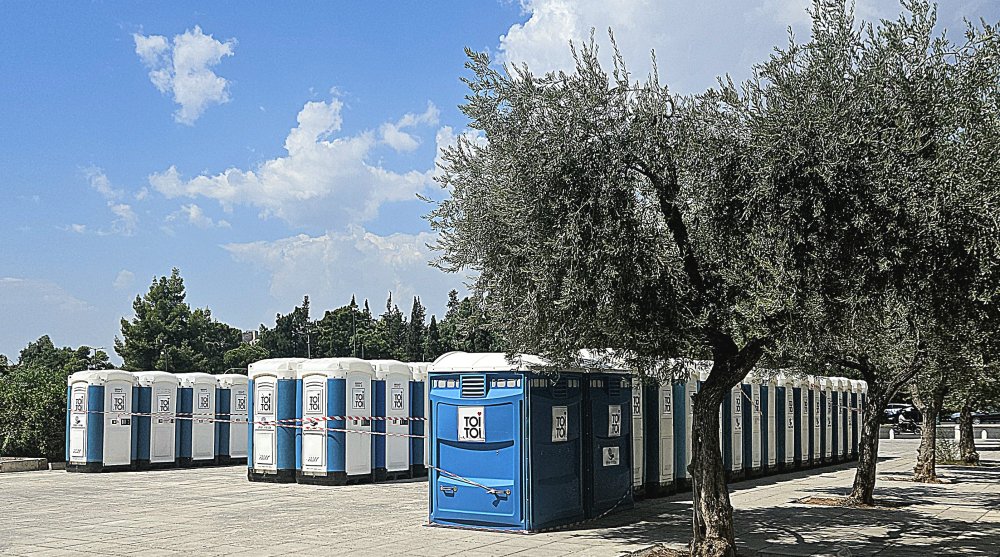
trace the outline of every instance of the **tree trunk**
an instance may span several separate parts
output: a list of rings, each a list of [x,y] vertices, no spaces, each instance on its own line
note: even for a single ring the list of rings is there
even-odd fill
[[[960,412],[959,421],[959,455],[961,460],[966,464],[975,465],[979,465],[979,456],[976,450],[972,418],[972,410],[967,401]]]
[[[880,424],[880,420],[891,396],[887,393],[882,391],[883,387],[873,381],[868,383],[867,405],[864,409],[863,420],[859,442],[859,459],[852,491],[848,498],[850,503],[857,505],[874,505],[873,495],[875,486]]]
[[[692,552],[692,556],[735,556],[735,538],[733,524],[733,511],[729,497],[720,445],[720,407],[724,396],[730,392],[731,387],[724,384],[715,377],[710,376],[694,398],[692,433],[692,461],[689,469],[692,479],[693,501],[695,516],[695,535]]]
[[[946,392],[946,383],[942,375],[934,384],[928,396],[919,397],[923,404],[917,405],[922,414],[922,425],[921,442],[918,449],[917,462],[914,468],[914,481],[931,483],[937,481],[936,470],[936,436],[937,422]]]

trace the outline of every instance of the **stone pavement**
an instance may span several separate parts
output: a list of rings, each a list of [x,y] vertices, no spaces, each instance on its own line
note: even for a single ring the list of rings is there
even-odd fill
[[[324,487],[249,483],[243,466],[110,474],[73,474],[55,471],[0,474],[0,555],[255,555],[445,556],[560,555],[601,556],[628,555],[660,543],[681,549],[690,537],[690,502],[682,495],[639,503],[635,509],[574,530],[532,535],[480,532],[426,527],[426,482],[400,482],[358,486]],[[899,481],[879,481],[876,496],[906,505],[888,510],[858,510],[797,504],[802,497],[845,494],[853,476],[853,464],[734,484],[732,496],[741,555],[1000,555],[1000,468],[945,469],[957,482],[953,484],[925,486]],[[912,465],[915,440],[882,441],[880,475],[904,474]]]

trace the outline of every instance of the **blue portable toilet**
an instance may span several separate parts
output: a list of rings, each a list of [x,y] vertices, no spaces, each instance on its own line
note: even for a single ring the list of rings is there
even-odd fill
[[[760,378],[752,371],[744,380],[741,385],[742,397],[742,417],[743,431],[741,447],[743,454],[743,469],[744,477],[749,478],[759,476],[763,471],[762,456],[762,445],[765,440],[765,434],[763,430],[765,423],[762,417]]]
[[[248,428],[248,376],[240,374],[223,374],[217,376],[216,405],[216,458],[219,464],[246,464],[247,460]]]
[[[217,380],[214,375],[196,372],[176,374],[179,381],[178,398],[178,434],[175,439],[175,451],[179,466],[199,466],[216,464],[216,400]]]
[[[631,383],[628,371],[618,373],[592,372],[584,377],[583,409],[584,463],[584,503],[586,518],[593,518],[609,512],[633,508],[632,483]]]
[[[680,368],[675,375],[676,379],[673,383],[674,421],[674,464],[675,484],[678,491],[691,488],[691,476],[688,468],[692,461],[692,452],[693,397],[697,394],[700,383],[700,369],[705,368],[707,364],[703,362],[679,363]]]
[[[176,407],[179,382],[176,374],[160,371],[143,371],[134,373],[137,386],[137,395],[134,402],[137,442],[136,468],[142,469],[172,467],[176,466],[176,433],[179,426],[176,419]]]
[[[794,468],[799,469],[805,467],[805,460],[808,447],[808,397],[807,388],[803,388],[804,378],[796,376],[790,378],[794,406],[793,413],[793,442]]]
[[[429,519],[433,524],[500,530],[531,531],[564,525],[584,518],[582,418],[582,374],[575,370],[555,369],[536,356],[518,355],[513,363],[507,361],[505,354],[452,352],[440,356],[428,369],[430,430]]]
[[[296,482],[308,484],[342,485],[347,483],[370,482],[372,478],[371,442],[374,368],[369,362],[355,358],[327,358],[306,360],[298,365],[298,397],[301,410],[302,426],[296,430]]]
[[[401,479],[411,477],[410,461],[410,384],[412,373],[408,364],[395,360],[370,360],[375,372],[375,381],[373,385],[374,401],[374,433],[371,437],[374,480],[379,481]]]
[[[783,472],[795,469],[796,419],[794,392],[794,378],[779,372],[775,377],[776,445],[776,451],[777,471]]]
[[[66,426],[66,470],[72,472],[101,472],[133,469],[137,451],[137,426],[133,418],[133,400],[138,394],[134,376],[130,372],[119,370],[88,370],[74,373],[67,378],[67,394],[68,408]]]
[[[248,438],[248,480],[281,483],[295,482],[295,434],[300,425],[300,418],[297,414],[296,387],[298,364],[306,360],[301,358],[279,358],[263,360],[250,364],[248,368],[250,405],[248,419],[251,426]]]
[[[426,376],[429,363],[421,362],[408,363],[411,372],[410,393],[411,416],[409,431],[411,436],[409,440],[410,470],[412,477],[422,477],[428,475],[426,466],[428,462],[427,447],[428,438],[427,434],[426,413],[428,391],[426,383]]]

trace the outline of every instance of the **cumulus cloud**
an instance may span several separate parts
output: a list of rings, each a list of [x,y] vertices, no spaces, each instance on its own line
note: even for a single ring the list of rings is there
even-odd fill
[[[21,315],[21,313],[9,311],[7,306],[13,306],[24,304],[29,300],[34,301],[43,306],[67,313],[75,313],[92,310],[93,306],[86,302],[77,298],[57,284],[49,280],[33,279],[14,277],[0,277],[0,313],[7,315]]]
[[[102,314],[103,310],[83,300],[52,280],[27,277],[0,277],[0,314],[8,318],[0,320],[0,352],[13,357],[30,342],[37,340],[41,335],[49,335],[57,345],[68,344],[74,346],[85,344],[92,346],[107,346],[116,333],[117,321],[115,314],[124,310],[120,307]]]
[[[422,124],[433,126],[439,123],[439,111],[434,104],[429,102],[426,111],[421,114],[408,113],[396,123],[385,123],[380,128],[382,140],[397,152],[407,152],[415,150],[420,145],[419,138],[403,130]]]
[[[390,290],[396,300],[408,300],[417,294],[433,312],[440,313],[446,302],[447,292],[453,288],[463,291],[462,276],[443,273],[427,264],[435,255],[426,245],[436,239],[432,233],[378,235],[352,225],[344,233],[330,232],[319,236],[299,235],[274,241],[229,244],[224,247],[236,261],[250,264],[271,274],[270,294],[283,303],[293,304],[299,302],[304,293],[309,295],[314,307],[336,307],[348,301],[352,294],[372,300],[375,308]]]
[[[290,131],[283,144],[288,156],[267,160],[252,169],[230,168],[218,174],[185,178],[175,166],[149,177],[152,188],[169,198],[181,197],[214,199],[229,211],[236,205],[248,205],[260,209],[261,218],[278,217],[293,225],[312,225],[327,226],[332,222],[357,223],[372,219],[384,202],[411,200],[431,183],[432,170],[396,173],[370,160],[380,142],[371,130],[348,136],[337,136],[342,124],[342,101],[334,98],[328,102],[312,101],[305,104],[297,116],[297,126]],[[436,122],[438,110],[431,105],[422,115],[406,115],[393,126],[404,128]]]
[[[161,93],[170,94],[179,107],[174,114],[175,121],[192,126],[210,105],[226,103],[230,100],[228,81],[214,73],[211,68],[219,64],[223,58],[234,54],[235,38],[224,42],[218,41],[211,35],[204,34],[198,25],[169,40],[163,36],[134,34],[135,51],[144,65],[148,68],[150,80]]]
[[[199,228],[210,228],[214,227],[227,228],[231,226],[229,222],[221,219],[217,221],[206,215],[202,208],[193,203],[184,205],[177,211],[167,216],[165,221],[172,222],[182,220]]]
[[[112,284],[113,288],[117,290],[123,290],[129,288],[133,284],[135,275],[130,271],[123,269],[116,276]]]
[[[498,47],[500,61],[519,65],[525,63],[536,73],[558,70],[573,70],[573,59],[568,45],[571,40],[578,46],[588,41],[592,28],[601,54],[602,62],[609,70],[612,51],[607,32],[609,27],[613,30],[619,47],[635,79],[643,79],[651,70],[651,50],[656,52],[661,81],[681,93],[696,92],[715,85],[716,76],[732,73],[737,80],[750,77],[750,65],[765,60],[774,46],[785,44],[789,25],[803,38],[809,33],[808,0],[749,0],[737,3],[726,0],[704,0],[694,4],[677,0],[521,0],[521,6],[527,17],[526,22],[512,25],[501,38]],[[869,19],[893,15],[898,12],[898,4],[858,0],[856,12],[859,17]]]
[[[94,166],[83,168],[83,173],[91,188],[98,192],[105,200],[108,208],[115,217],[111,222],[109,228],[100,228],[92,231],[98,235],[107,235],[116,234],[130,236],[137,232],[139,217],[129,204],[121,203],[117,201],[125,195],[123,190],[115,188],[108,177],[101,168]],[[75,233],[83,234],[92,230],[84,224],[71,224],[66,229]]]

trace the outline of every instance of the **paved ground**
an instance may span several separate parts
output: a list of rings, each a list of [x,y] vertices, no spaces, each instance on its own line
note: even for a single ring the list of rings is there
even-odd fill
[[[690,504],[683,495],[640,503],[635,510],[614,516],[584,529],[547,534],[525,535],[462,531],[422,526],[426,518],[426,483],[412,482],[329,488],[294,485],[253,484],[246,481],[243,467],[89,475],[54,471],[0,474],[0,555],[255,555],[335,555],[496,556],[516,554],[547,557],[561,555],[610,556],[634,553],[661,541],[680,549],[690,536]],[[749,555],[1000,555],[1000,468],[948,469],[956,484],[927,486],[898,481],[879,481],[877,495],[907,505],[890,510],[857,510],[796,504],[803,497],[846,493],[853,474],[853,466],[842,467],[736,484],[732,497],[741,553]],[[880,475],[906,472],[911,465],[916,441],[884,441]]]

